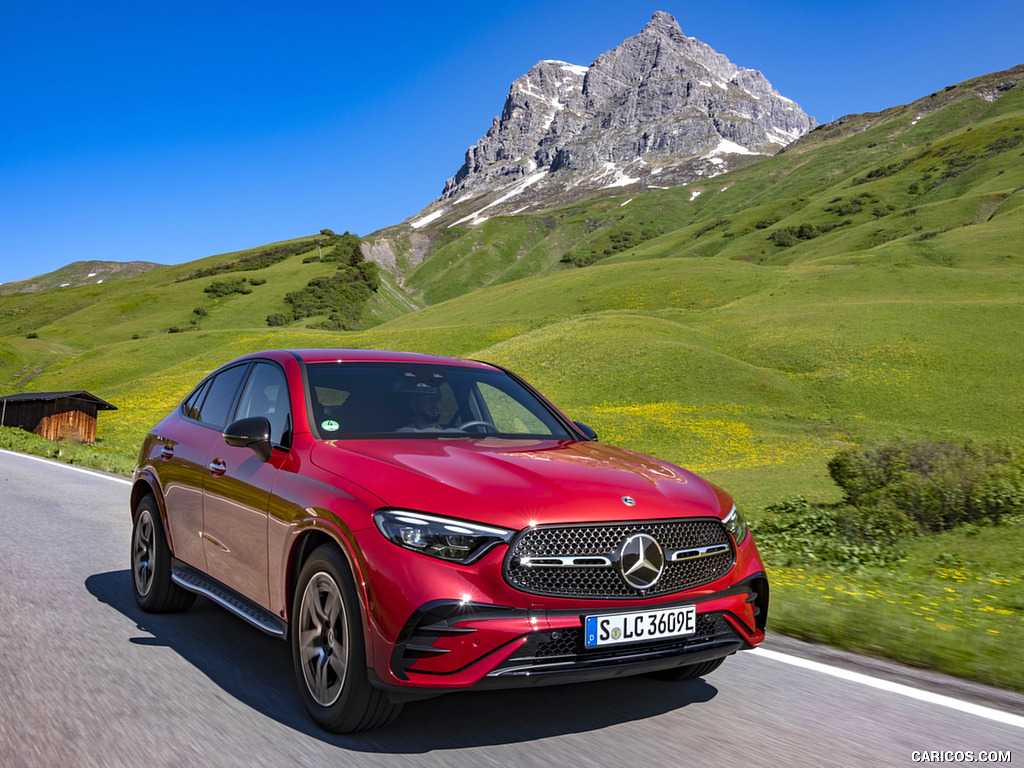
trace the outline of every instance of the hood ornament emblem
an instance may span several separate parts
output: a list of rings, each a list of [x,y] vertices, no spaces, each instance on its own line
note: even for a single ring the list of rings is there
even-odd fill
[[[637,502],[632,497],[628,496],[624,496],[620,499],[625,505],[631,507],[635,506]]]

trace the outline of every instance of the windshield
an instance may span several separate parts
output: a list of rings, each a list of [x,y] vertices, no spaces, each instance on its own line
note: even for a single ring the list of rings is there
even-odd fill
[[[311,417],[321,439],[364,438],[426,438],[498,436],[508,438],[573,439],[551,409],[504,371],[461,366],[411,363],[354,363],[338,362],[307,365]]]

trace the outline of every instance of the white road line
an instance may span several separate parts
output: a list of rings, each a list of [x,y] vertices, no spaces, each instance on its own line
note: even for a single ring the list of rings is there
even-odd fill
[[[131,486],[132,482],[128,479],[73,465],[51,459],[4,449],[0,449],[0,453],[11,455],[49,464],[96,477]]]
[[[905,696],[921,701],[946,707],[962,712],[1020,728],[1024,728],[1024,717],[901,684],[892,682],[810,660],[804,659],[764,648],[757,648],[750,652],[770,659],[889,692]]]

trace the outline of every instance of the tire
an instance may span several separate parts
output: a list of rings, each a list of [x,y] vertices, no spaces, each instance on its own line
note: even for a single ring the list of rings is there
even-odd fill
[[[136,603],[143,610],[150,613],[163,613],[183,611],[191,606],[195,599],[195,594],[180,587],[171,580],[171,557],[156,501],[152,495],[147,494],[139,502],[135,511],[131,543],[131,582]]]
[[[350,733],[380,727],[396,718],[403,705],[390,702],[386,692],[371,686],[367,673],[365,647],[359,603],[350,570],[339,550],[334,545],[322,545],[313,552],[300,571],[293,602],[293,613],[290,633],[293,659],[299,691],[307,710],[314,721],[326,730],[338,733]]]
[[[650,673],[650,676],[656,679],[664,681],[675,682],[685,681],[706,676],[720,667],[725,660],[724,657],[700,663],[673,668]]]

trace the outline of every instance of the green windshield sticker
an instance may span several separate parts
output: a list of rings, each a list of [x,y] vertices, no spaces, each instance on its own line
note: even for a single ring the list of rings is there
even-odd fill
[[[337,431],[340,427],[338,422],[331,420],[327,420],[321,423],[321,428],[326,431]]]

